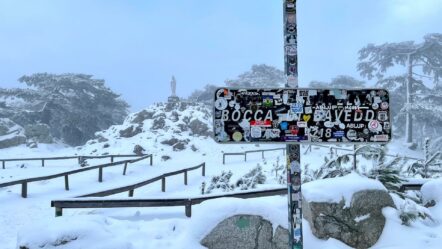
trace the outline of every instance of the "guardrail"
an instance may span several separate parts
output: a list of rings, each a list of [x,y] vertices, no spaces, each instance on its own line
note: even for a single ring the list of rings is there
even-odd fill
[[[91,156],[71,156],[57,157],[37,158],[22,158],[4,159],[0,159],[2,163],[2,169],[5,169],[6,163],[6,162],[19,161],[41,161],[41,164],[43,168],[45,165],[45,161],[56,160],[58,160],[77,159],[79,164],[80,164],[82,159],[93,159],[110,158],[111,163],[114,162],[114,158],[125,157],[138,157],[141,155],[135,155],[131,154],[133,155],[111,155]]]
[[[129,197],[133,197],[134,191],[135,189],[152,183],[161,180],[162,182],[162,192],[166,192],[166,177],[172,176],[184,173],[184,184],[187,185],[188,183],[188,172],[201,168],[202,168],[202,176],[205,176],[205,162],[199,165],[192,167],[171,172],[166,173],[161,175],[144,181],[129,185],[112,189],[84,195],[77,197],[102,197],[120,193],[128,191]]]
[[[65,181],[65,190],[69,191],[69,175],[75,174],[96,169],[98,169],[98,181],[101,182],[103,181],[103,168],[115,166],[124,164],[123,174],[125,176],[128,164],[134,163],[145,159],[150,158],[150,166],[153,162],[153,157],[150,153],[150,155],[144,155],[139,158],[130,160],[126,160],[99,165],[86,167],[78,169],[51,175],[31,178],[23,179],[4,183],[0,183],[0,188],[10,186],[21,184],[22,185],[21,194],[22,198],[27,198],[28,188],[28,183],[33,182],[47,180],[56,178],[60,177],[64,177]]]
[[[241,152],[231,153],[223,153],[223,164],[225,164],[225,160],[226,156],[244,156],[244,161],[247,161],[247,154],[254,153],[262,153],[262,157],[264,160],[264,152],[269,151],[273,151],[282,150],[285,155],[285,151],[286,149],[285,147],[283,148],[268,149],[258,150],[253,150]]]
[[[280,188],[276,189],[257,191],[228,194],[207,196],[203,197],[187,198],[161,199],[88,199],[80,199],[58,200],[51,201],[51,207],[55,207],[55,216],[62,216],[64,208],[108,208],[131,207],[160,207],[185,206],[185,215],[190,218],[192,214],[192,206],[203,202],[209,200],[220,198],[230,197],[246,199],[251,198],[263,197],[281,195],[287,195],[287,188]]]

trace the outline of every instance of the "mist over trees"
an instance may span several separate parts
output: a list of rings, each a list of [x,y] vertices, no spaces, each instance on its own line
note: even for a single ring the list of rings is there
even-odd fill
[[[121,123],[127,115],[129,105],[123,100],[119,98],[120,96],[105,86],[105,81],[101,79],[94,79],[92,75],[78,74],[58,74],[39,73],[19,78],[19,82],[26,84],[28,88],[4,89],[0,89],[0,117],[4,118],[8,118],[23,127],[46,127],[50,132],[50,136],[58,139],[72,146],[81,145],[93,137],[95,132],[100,130],[107,129],[110,125]]]
[[[361,75],[368,79],[376,78],[378,86],[389,89],[392,96],[393,111],[395,116],[395,124],[400,126],[401,130],[405,130],[405,135],[406,143],[411,147],[415,147],[416,142],[422,142],[423,136],[429,136],[433,135],[440,136],[440,133],[436,127],[440,128],[440,123],[442,115],[440,108],[438,108],[442,103],[440,79],[442,75],[442,34],[428,34],[424,36],[424,41],[420,43],[416,43],[413,41],[407,41],[396,43],[387,43],[379,45],[369,44],[359,51],[359,61],[357,68]],[[397,69],[399,68],[405,72],[400,75],[394,75],[388,74],[388,69]],[[418,130],[419,141],[412,135]],[[405,128],[400,124],[405,118]]]

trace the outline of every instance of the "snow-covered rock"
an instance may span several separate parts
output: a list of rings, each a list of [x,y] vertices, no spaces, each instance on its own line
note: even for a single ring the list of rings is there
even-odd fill
[[[320,239],[327,239],[332,238],[337,239],[354,248],[368,248],[372,246],[377,242],[381,235],[386,221],[382,213],[383,208],[388,207],[395,207],[394,202],[384,187],[380,182],[360,176],[354,173],[343,177],[319,180],[307,183],[302,186],[304,200],[302,204],[304,217],[309,223],[313,234]]]
[[[0,118],[0,149],[11,147],[26,143],[26,137],[24,134],[24,128],[19,125],[15,123],[11,120],[7,118]]]

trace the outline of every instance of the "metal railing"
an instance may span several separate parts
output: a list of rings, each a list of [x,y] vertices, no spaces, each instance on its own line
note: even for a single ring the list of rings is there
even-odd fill
[[[263,160],[264,158],[264,152],[271,151],[273,151],[282,150],[285,155],[285,151],[286,149],[285,147],[283,148],[268,149],[256,150],[251,150],[242,152],[228,153],[223,153],[223,164],[225,164],[226,155],[227,156],[244,156],[244,161],[247,161],[247,154],[254,153],[261,153],[262,155]]]
[[[56,178],[60,177],[64,177],[65,183],[65,190],[69,190],[69,175],[71,175],[91,170],[98,169],[98,181],[101,182],[103,181],[103,168],[116,166],[124,164],[123,174],[125,176],[128,164],[134,163],[145,159],[150,158],[150,165],[154,164],[153,163],[153,157],[150,153],[150,155],[144,155],[136,159],[126,160],[99,165],[94,166],[90,166],[78,169],[45,176],[22,179],[4,183],[0,183],[0,188],[5,187],[17,185],[21,184],[22,186],[21,191],[21,195],[23,198],[27,198],[28,190],[28,183],[33,182],[47,180]],[[112,157],[116,157],[115,155]]]

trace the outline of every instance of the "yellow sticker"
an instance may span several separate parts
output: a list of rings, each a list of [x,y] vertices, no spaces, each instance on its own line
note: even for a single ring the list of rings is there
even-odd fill
[[[303,119],[306,123],[307,122],[310,120],[311,116],[312,115],[303,115]]]

